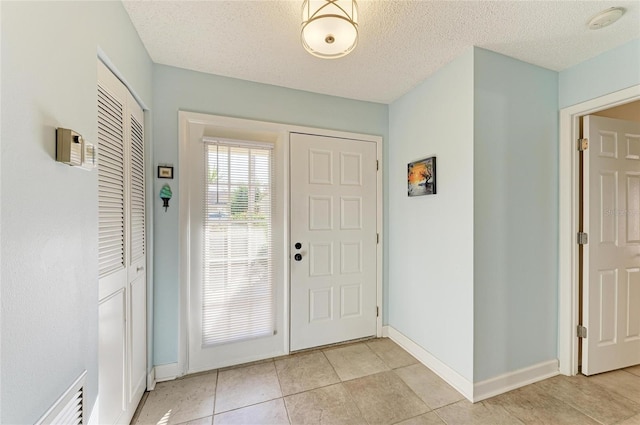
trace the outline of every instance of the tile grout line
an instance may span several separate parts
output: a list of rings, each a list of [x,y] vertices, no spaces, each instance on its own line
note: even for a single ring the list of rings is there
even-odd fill
[[[285,396],[282,388],[282,384],[280,378],[280,374],[279,376],[278,370],[275,359],[274,358],[273,363],[274,369],[280,390],[281,396],[280,398],[285,409],[285,410],[289,424],[291,424],[292,423],[290,414],[289,413],[285,400]]]
[[[323,385],[309,389],[301,391],[296,392],[281,396],[284,398],[302,394],[308,392],[316,390],[321,389],[327,388],[331,386],[338,385],[343,383],[341,380],[340,382],[330,383],[332,384]]]
[[[413,417],[403,419],[402,421],[417,417],[435,410],[425,402],[396,372],[395,374],[395,370],[407,366],[402,366],[395,369],[390,366],[374,349],[369,346],[369,344],[372,340],[364,341],[363,340],[363,344],[382,362],[382,364],[389,369],[378,372],[358,377],[347,380],[343,380],[339,377],[341,379],[341,383],[352,381],[358,379],[369,377],[388,372],[394,372],[394,375],[415,395],[417,399],[425,405],[429,410]],[[363,419],[368,423],[369,423],[362,413],[353,396],[346,386],[345,389],[356,406],[360,412]],[[333,368],[333,366],[331,363],[327,357],[327,359]]]
[[[324,357],[334,372],[334,373],[339,380],[340,385],[341,384],[344,382],[340,376],[337,372],[334,366],[326,355],[324,350],[321,350],[321,352]]]
[[[617,395],[637,405],[640,405],[640,401],[635,400],[628,397],[624,394],[614,389],[610,389],[603,385],[595,381],[590,383],[600,388],[602,390],[606,392],[612,392]],[[636,374],[630,374],[632,375],[640,380],[640,376],[634,375]],[[590,376],[582,375],[584,376],[588,379],[589,377]],[[621,371],[626,372],[624,369]],[[614,372],[616,371],[612,371],[610,372]]]
[[[439,414],[438,410],[443,408],[447,406],[443,406],[437,409],[432,410],[441,421],[446,425],[448,425],[448,422]],[[454,404],[453,402],[452,404]]]
[[[447,407],[458,403],[467,399],[463,398],[462,399],[454,401],[432,409],[432,411],[433,411]],[[476,404],[483,403],[483,401],[479,401],[481,402],[472,403],[472,404]]]
[[[418,395],[414,389],[405,382],[403,378],[396,373],[396,370],[403,368],[412,366],[417,364],[421,364],[419,361],[418,362],[403,366],[396,367],[398,368],[393,368],[385,362],[383,358],[374,350],[370,347],[367,340],[366,344],[369,349],[389,368],[389,371],[393,372],[409,389],[429,410],[422,414],[425,414],[436,410],[428,404]],[[406,353],[410,355],[408,352],[401,347],[397,346]],[[397,345],[395,342],[390,339],[388,340]],[[458,401],[451,403],[450,404],[456,403]],[[420,416],[419,414],[415,417]],[[440,407],[445,407],[444,405]]]
[[[430,412],[436,410],[433,408],[422,399],[417,393],[408,383],[404,381],[404,379],[396,373],[395,369],[390,371],[394,373],[394,374],[417,398],[419,400],[429,409],[426,413]]]
[[[334,365],[331,362],[329,358],[328,358],[325,353],[323,349],[321,352],[329,364],[340,381],[338,384],[342,386],[346,393],[349,398],[358,411],[360,416],[367,425],[371,425],[365,416],[353,397],[353,396],[347,387],[343,385],[345,381],[342,380],[342,379],[335,369]]]
[[[283,404],[285,409],[285,411],[287,415],[287,419],[290,425],[291,423],[292,425],[292,421],[291,416],[288,409],[286,402],[283,395],[282,400]]]
[[[613,392],[634,403],[635,404],[640,404],[640,401],[637,401],[629,398],[622,394],[617,391],[613,390]],[[628,371],[626,367],[625,369],[622,369],[623,372],[627,372],[629,374],[634,378],[631,379],[636,379],[640,381],[640,375],[637,375]],[[594,384],[599,385],[597,382]],[[601,386],[601,388],[605,388],[603,387]],[[630,416],[633,417],[634,415]]]
[[[330,360],[326,356],[323,349],[316,350],[323,355],[327,362],[334,372],[339,381],[337,382],[310,389],[289,394],[285,396],[282,390],[282,386],[277,368],[275,365],[275,359],[271,359],[273,362],[276,375],[282,396],[239,407],[222,412],[219,412],[213,415],[230,412],[254,406],[279,399],[283,399],[289,420],[291,422],[290,416],[284,400],[287,397],[301,394],[336,385],[342,385],[343,383],[384,372],[388,372],[389,371],[384,371],[365,376],[358,378],[354,378],[346,380],[342,380],[338,374]],[[355,401],[349,391],[343,386],[343,387],[360,413],[362,418],[366,421]],[[289,357],[283,355],[283,359]],[[216,394],[218,387],[216,383]],[[266,361],[263,363],[268,363],[271,361]],[[250,367],[252,364],[244,367]],[[233,369],[239,369],[238,367]],[[215,411],[215,405],[214,407],[214,413]]]
[[[214,393],[214,400],[212,412],[212,424],[213,424],[215,413],[215,409],[218,398],[218,387],[220,371],[216,370],[215,388]]]
[[[175,425],[184,425],[194,421],[197,421],[206,418],[211,417],[213,424],[213,415],[206,415],[208,416],[204,416],[196,418],[190,419],[187,421],[178,423],[178,424]]]
[[[283,399],[283,397],[276,397],[266,400],[265,400],[258,402],[239,407],[216,413],[214,416],[240,410],[245,408],[252,407],[269,402],[280,399]]]
[[[553,399],[557,402],[566,407],[575,411],[599,424],[606,425],[591,416],[577,407],[572,405],[572,404],[560,399],[552,394],[545,391],[538,384],[539,383],[535,383],[527,386],[515,389],[509,392],[521,390],[525,388],[529,388],[531,390],[536,391],[536,390],[549,397]],[[504,406],[502,406],[507,412],[515,418],[522,422],[526,424],[527,420],[521,417],[515,412],[509,409]],[[501,394],[495,397],[499,397]]]
[[[594,417],[590,414],[582,410],[578,405],[574,405],[573,403],[562,400],[550,393],[547,393],[548,396],[569,407],[572,408],[578,412],[591,419],[599,424],[604,425],[609,425],[605,423]],[[539,383],[535,383],[531,386],[535,386],[544,392],[544,389],[536,385]],[[579,388],[575,390],[584,393]]]
[[[215,405],[217,401],[217,394],[220,370],[218,369],[218,374],[216,378],[216,396],[214,400],[214,412],[213,417],[221,414],[235,411],[269,402],[280,399],[284,399],[280,382],[275,365],[275,361],[272,357],[271,359],[267,359],[258,363],[253,363],[243,366],[235,368],[222,370],[225,371],[230,370],[236,370],[264,364],[272,363],[276,374],[276,378],[280,389],[281,395],[280,397],[276,397],[242,406],[216,413],[215,410]]]
[[[391,368],[379,354],[369,346],[369,341],[363,341],[364,346],[374,354],[382,363],[389,370],[385,370],[375,373],[366,375],[359,377],[353,378],[349,380],[342,380],[338,374],[338,376],[342,383],[376,375],[387,372],[393,372],[395,376],[403,382],[403,383],[429,410],[421,414],[416,416],[416,417],[434,410],[403,380],[396,372],[395,374],[395,369]],[[360,412],[362,418],[369,424],[368,420],[363,415],[353,396],[346,386],[345,389],[356,406]],[[333,366],[327,356],[327,359],[332,367]],[[410,418],[406,418],[403,420],[412,419]]]

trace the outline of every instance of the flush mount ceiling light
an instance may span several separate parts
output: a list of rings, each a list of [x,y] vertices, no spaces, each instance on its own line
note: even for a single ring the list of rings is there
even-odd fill
[[[590,29],[594,30],[603,28],[612,24],[622,17],[625,12],[625,8],[616,7],[612,7],[601,12],[597,14],[590,19],[587,24]]]
[[[357,44],[358,38],[358,12],[356,0],[304,0],[302,8],[302,24],[301,37],[302,43],[306,50],[313,55],[322,58],[330,59],[343,57],[351,52]]]

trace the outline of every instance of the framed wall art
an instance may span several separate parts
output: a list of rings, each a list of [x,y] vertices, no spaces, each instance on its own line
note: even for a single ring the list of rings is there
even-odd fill
[[[173,166],[158,166],[158,172],[157,176],[158,178],[169,179],[173,179]]]
[[[408,178],[408,196],[411,197],[416,196],[436,194],[436,157],[434,156],[417,161],[409,163],[407,168]]]

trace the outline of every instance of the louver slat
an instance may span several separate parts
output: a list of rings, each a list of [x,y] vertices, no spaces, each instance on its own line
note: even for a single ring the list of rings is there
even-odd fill
[[[142,125],[136,120],[134,116],[131,116],[131,147],[130,156],[131,160],[130,167],[131,174],[130,193],[131,241],[131,263],[145,256],[145,193],[144,170],[144,137]]]
[[[98,90],[99,99],[98,106],[98,152],[99,156],[98,167],[99,231],[99,277],[104,277],[124,267],[124,125],[123,121],[124,117],[123,105],[99,85]]]
[[[73,397],[72,401],[62,410],[58,416],[52,423],[53,424],[78,425],[82,424],[83,408],[82,400],[83,394],[83,389],[80,389]]]
[[[34,424],[39,425],[79,425],[87,423],[87,417],[84,416],[84,387],[87,372],[85,370],[76,380],[42,417]]]

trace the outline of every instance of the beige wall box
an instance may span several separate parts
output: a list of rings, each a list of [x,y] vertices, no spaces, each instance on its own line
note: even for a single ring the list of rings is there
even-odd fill
[[[56,160],[72,166],[81,166],[83,161],[84,147],[84,141],[81,135],[69,129],[57,128],[56,131]]]

